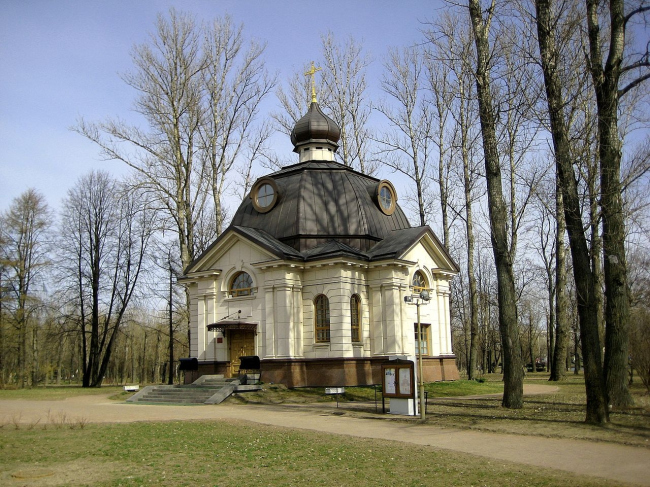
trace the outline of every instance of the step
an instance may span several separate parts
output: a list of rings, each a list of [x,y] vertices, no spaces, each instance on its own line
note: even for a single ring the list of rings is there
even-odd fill
[[[127,402],[138,403],[191,404],[219,404],[228,397],[236,390],[241,387],[239,379],[225,378],[222,376],[214,375],[212,376],[202,376],[192,384],[186,385],[172,385],[148,386],[127,400]]]
[[[240,383],[237,379],[225,379],[218,377],[208,377],[198,383],[187,385],[161,386],[150,386],[145,388],[138,393],[127,400],[128,402],[139,403],[190,404],[218,404],[228,397]]]

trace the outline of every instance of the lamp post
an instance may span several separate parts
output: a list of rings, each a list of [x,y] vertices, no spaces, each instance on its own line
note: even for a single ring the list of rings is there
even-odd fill
[[[414,304],[417,309],[417,336],[418,358],[419,393],[419,400],[420,418],[424,421],[426,417],[425,408],[425,399],[424,390],[423,371],[422,348],[422,335],[420,313],[420,304],[426,304],[430,299],[428,291],[422,290],[419,295],[413,296],[405,296],[404,301],[408,304]]]

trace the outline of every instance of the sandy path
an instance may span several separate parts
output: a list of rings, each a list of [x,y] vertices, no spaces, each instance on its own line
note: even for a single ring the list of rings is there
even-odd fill
[[[81,396],[60,401],[38,401],[12,400],[0,401],[0,421],[10,424],[14,421],[29,424],[39,420],[44,423],[50,417],[52,422],[65,416],[67,421],[104,422],[234,419],[278,426],[311,430],[360,437],[391,440],[468,453],[493,459],[551,468],[633,484],[650,486],[650,449],[578,440],[554,439],[451,429],[433,425],[420,425],[413,421],[388,421],[333,415],[335,406],[330,403],[310,407],[290,406],[235,406],[229,405],[207,406],[173,406],[128,404],[108,400],[106,396]],[[528,395],[538,390],[527,390]]]

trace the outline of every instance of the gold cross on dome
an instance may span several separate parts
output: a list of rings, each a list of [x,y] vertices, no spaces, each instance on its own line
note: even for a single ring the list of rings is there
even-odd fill
[[[312,60],[310,70],[304,73],[306,77],[307,76],[311,76],[312,101],[313,102],[317,102],[315,86],[315,74],[316,72],[321,70],[323,68],[319,67],[316,68],[313,61]]]

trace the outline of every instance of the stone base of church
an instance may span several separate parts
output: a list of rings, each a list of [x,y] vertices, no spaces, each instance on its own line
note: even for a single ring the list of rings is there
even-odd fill
[[[374,357],[372,358],[341,358],[319,359],[267,359],[261,361],[261,380],[265,383],[276,383],[283,384],[290,388],[299,387],[325,387],[373,385],[382,383],[381,365],[388,361],[390,357]],[[456,365],[455,356],[426,357],[423,360],[423,373],[425,382],[447,381],[460,379]],[[199,362],[197,371],[185,371],[184,384],[190,384],[203,375],[223,375],[230,378],[230,362]]]
[[[262,381],[266,383],[281,383],[290,388],[297,387],[321,387],[373,385],[382,383],[381,365],[388,361],[389,357],[376,357],[372,358],[365,358],[299,359],[280,359],[262,360]],[[459,379],[459,375],[453,355],[443,357],[428,357],[423,359],[423,373],[425,382],[446,381]]]

